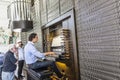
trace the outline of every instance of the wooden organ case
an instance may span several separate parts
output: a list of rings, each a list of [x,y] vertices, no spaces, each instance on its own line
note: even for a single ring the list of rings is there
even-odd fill
[[[60,17],[50,22],[44,26],[42,27],[43,41],[43,50],[44,52],[48,51],[52,51],[56,53],[56,55],[54,57],[48,56],[47,59],[54,60],[55,60],[57,65],[59,69],[64,75],[68,77],[68,80],[79,80],[79,71],[78,64],[79,64],[77,60],[78,60],[76,44],[75,28],[74,19],[73,10]]]
[[[73,74],[72,60],[73,60],[71,55],[72,51],[70,36],[70,31],[69,29],[65,29],[60,26],[62,25],[55,25],[55,26],[48,28],[47,27],[44,31],[43,29],[43,37],[44,35],[43,40],[44,51],[51,51],[55,52],[56,55],[52,56],[49,56],[45,57],[49,60],[53,60],[57,62],[56,63],[59,69],[68,79],[68,80],[72,80],[73,78],[72,74]]]

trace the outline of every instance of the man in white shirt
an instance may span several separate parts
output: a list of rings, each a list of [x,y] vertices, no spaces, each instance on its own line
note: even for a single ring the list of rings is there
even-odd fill
[[[18,50],[18,79],[20,79],[24,77],[22,74],[22,70],[24,65],[24,51],[22,47],[23,45],[21,40],[18,40],[16,46],[17,44]]]
[[[26,44],[24,49],[25,55],[25,61],[29,68],[34,69],[44,68],[47,67],[51,67],[55,73],[56,73],[59,78],[63,77],[62,76],[61,72],[59,71],[54,61],[38,61],[38,58],[43,58],[44,60],[45,56],[50,55],[54,55],[54,52],[48,52],[42,53],[37,50],[34,45],[34,42],[35,44],[38,40],[38,37],[36,33],[31,33],[29,36],[29,40],[27,44]]]

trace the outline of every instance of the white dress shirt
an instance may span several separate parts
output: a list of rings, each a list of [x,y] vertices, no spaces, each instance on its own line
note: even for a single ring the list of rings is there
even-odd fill
[[[24,60],[24,52],[23,48],[19,47],[18,50],[18,60]]]

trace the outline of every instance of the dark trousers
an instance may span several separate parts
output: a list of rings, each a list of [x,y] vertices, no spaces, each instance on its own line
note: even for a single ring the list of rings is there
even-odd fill
[[[37,69],[42,68],[51,67],[54,72],[55,72],[60,79],[62,76],[61,72],[59,71],[54,61],[40,61],[42,62],[38,61],[32,64],[27,65],[29,66],[29,68],[33,69]]]
[[[18,78],[22,77],[21,76],[24,63],[24,60],[20,60],[19,62],[18,60]]]

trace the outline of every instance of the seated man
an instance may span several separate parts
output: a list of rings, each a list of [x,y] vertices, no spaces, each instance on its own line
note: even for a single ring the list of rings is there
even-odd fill
[[[42,53],[37,50],[34,45],[34,43],[38,41],[38,37],[36,33],[33,33],[29,35],[29,40],[27,44],[25,45],[24,49],[25,57],[25,61],[27,65],[28,63],[28,67],[32,69],[37,69],[41,68],[48,67],[50,66],[60,79],[62,76],[61,72],[59,71],[54,61],[38,61],[38,58],[43,58],[44,60],[45,56],[50,55],[54,55],[54,52],[50,52]]]

